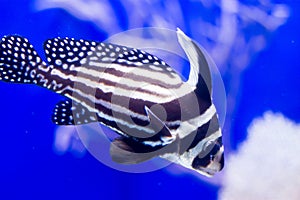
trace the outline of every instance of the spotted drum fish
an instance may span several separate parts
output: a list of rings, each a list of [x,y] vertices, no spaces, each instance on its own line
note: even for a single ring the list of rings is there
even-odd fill
[[[46,88],[67,98],[56,105],[52,117],[53,122],[58,125],[76,125],[99,122],[115,131],[119,136],[112,141],[110,151],[112,158],[115,162],[127,164],[142,162],[157,156],[161,157],[198,172],[207,176],[212,176],[223,168],[224,162],[222,136],[215,107],[211,100],[212,90],[212,84],[210,70],[206,59],[200,48],[178,28],[177,35],[179,43],[187,55],[190,62],[190,73],[186,82],[167,64],[157,57],[141,50],[109,43],[105,43],[67,38],[56,38],[45,41],[44,46],[47,62],[43,61],[36,51],[26,38],[20,36],[12,35],[3,37],[0,44],[0,80],[6,82],[35,84]]]

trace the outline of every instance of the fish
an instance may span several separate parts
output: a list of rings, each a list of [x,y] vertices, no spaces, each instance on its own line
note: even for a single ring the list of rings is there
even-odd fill
[[[27,38],[17,35],[8,35],[3,37],[0,42],[0,81],[12,83],[33,84],[46,88],[64,97],[63,101],[58,102],[53,111],[52,120],[56,125],[79,125],[97,122],[102,124],[116,132],[118,136],[112,140],[109,151],[113,161],[124,164],[135,164],[146,161],[155,157],[160,157],[209,177],[222,170],[224,166],[224,147],[222,141],[222,132],[219,124],[217,112],[212,100],[212,81],[210,68],[205,55],[199,45],[178,28],[176,32],[178,41],[190,61],[190,71],[187,81],[164,61],[156,56],[139,49],[116,44],[70,38],[62,38],[58,37],[46,40],[43,45],[46,60],[44,61]]]

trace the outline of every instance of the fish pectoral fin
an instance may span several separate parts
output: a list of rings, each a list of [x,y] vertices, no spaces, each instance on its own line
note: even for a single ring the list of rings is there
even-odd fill
[[[141,144],[133,144],[136,143],[127,138],[123,137],[118,137],[120,138],[117,138],[111,143],[110,148],[110,154],[113,161],[117,163],[124,164],[135,164],[143,162],[148,160],[156,156],[156,152],[142,152],[146,149],[138,149],[142,147]]]
[[[135,164],[146,161],[152,158],[163,154],[167,151],[173,152],[175,147],[172,143],[175,139],[172,135],[169,129],[164,122],[160,120],[158,116],[145,105],[145,110],[149,119],[149,127],[157,133],[147,138],[143,138],[129,137],[131,138],[124,137],[120,137],[115,139],[111,144],[110,149],[110,153],[113,161],[123,164]]]
[[[97,119],[96,114],[91,112],[87,109],[81,105],[76,102],[72,101],[71,99],[67,99],[67,100],[59,102],[55,107],[52,116],[52,120],[55,124],[60,125],[76,125],[85,124],[93,122],[97,122]]]
[[[171,133],[169,129],[163,121],[161,121],[159,117],[155,114],[146,106],[145,105],[145,110],[148,116],[150,122],[149,127],[151,127],[155,132],[157,134],[149,138],[150,139],[149,142],[154,141],[152,142],[161,141],[162,143],[162,145],[172,142],[174,138],[173,138]]]

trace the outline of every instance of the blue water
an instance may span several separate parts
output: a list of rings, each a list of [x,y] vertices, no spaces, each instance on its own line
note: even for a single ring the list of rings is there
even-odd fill
[[[0,168],[0,199],[136,199],[186,199],[190,198],[205,199],[217,199],[220,186],[208,182],[185,170],[181,173],[174,174],[164,169],[147,173],[128,173],[109,168],[98,161],[88,153],[81,157],[77,157],[70,153],[57,155],[53,149],[54,134],[57,128],[51,121],[51,113],[55,105],[62,97],[48,90],[32,85],[23,85],[11,84],[0,82],[0,89],[0,124],[1,128],[0,153],[1,157]],[[247,128],[253,119],[268,110],[280,112],[296,122],[300,122],[300,95],[299,90],[300,82],[299,63],[300,51],[299,47],[300,39],[300,30],[298,26],[300,19],[300,3],[296,1],[274,1],[274,3],[283,3],[290,8],[289,17],[284,24],[273,31],[260,32],[261,27],[253,25],[246,34],[257,31],[262,33],[266,40],[266,47],[256,54],[250,55],[249,60],[242,73],[236,74],[227,72],[226,66],[234,67],[229,60],[222,64],[226,67],[220,70],[227,90],[233,87],[232,77],[239,76],[239,89],[233,107],[233,111],[226,120],[230,125],[230,129],[224,129],[224,136],[230,142],[230,146],[226,147],[232,151],[246,138]],[[102,29],[91,21],[79,19],[62,8],[48,9],[37,11],[35,1],[23,0],[1,0],[0,25],[0,36],[11,34],[26,36],[41,55],[43,51],[42,44],[46,39],[60,36],[64,36],[100,41],[104,40],[114,32],[114,26],[110,31]],[[194,32],[197,28],[197,20],[201,14],[198,9],[205,11],[203,4],[192,1],[178,1],[184,16],[180,22],[180,26],[188,35],[194,34],[194,39],[201,43],[203,38]],[[123,4],[117,1],[112,1],[111,6],[117,11],[118,30],[126,30],[132,28],[140,28],[136,25],[131,25]],[[213,14],[219,15],[220,9],[212,4],[209,11],[203,12],[203,20],[213,24],[218,23]],[[139,24],[146,27],[151,25],[149,20]],[[155,6],[161,8],[166,5],[162,1]],[[242,1],[246,5],[257,5],[257,3]],[[169,18],[164,13],[160,11],[159,16]],[[179,25],[173,22],[174,28]],[[213,43],[208,39],[207,44]],[[139,12],[135,18],[139,19]]]

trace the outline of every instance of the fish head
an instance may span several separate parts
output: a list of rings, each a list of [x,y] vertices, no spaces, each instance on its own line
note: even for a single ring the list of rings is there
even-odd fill
[[[224,166],[224,148],[222,144],[221,137],[216,139],[209,140],[205,143],[204,143],[202,151],[197,155],[194,158],[192,162],[192,168],[198,172],[204,175],[209,177],[213,176],[216,172],[218,172],[222,170]]]

